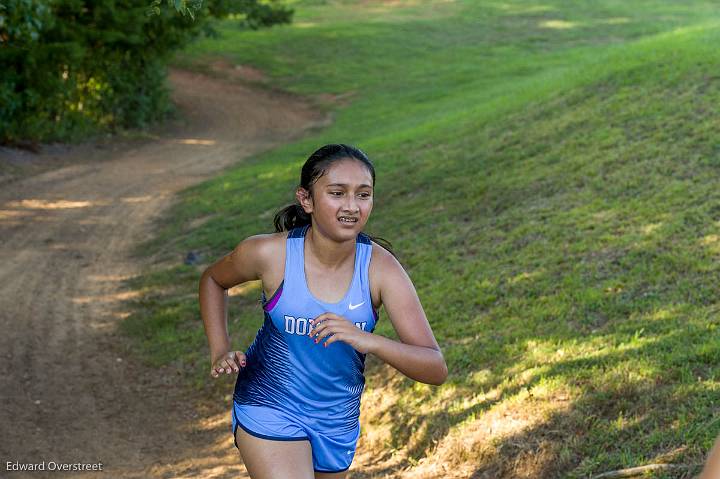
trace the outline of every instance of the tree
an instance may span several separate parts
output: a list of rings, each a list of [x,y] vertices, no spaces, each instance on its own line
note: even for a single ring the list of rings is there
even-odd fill
[[[165,85],[166,65],[171,53],[209,29],[209,19],[241,14],[248,29],[291,22],[293,12],[277,0],[168,0],[174,8],[161,8],[161,0],[154,0],[149,6],[146,0],[0,0],[0,67],[3,73],[0,77],[0,143],[12,144],[22,140],[42,141],[78,139],[96,131],[143,127],[164,117],[169,109],[169,95]]]

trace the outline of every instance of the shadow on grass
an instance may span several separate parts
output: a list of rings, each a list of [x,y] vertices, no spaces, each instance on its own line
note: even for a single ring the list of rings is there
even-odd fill
[[[684,322],[680,317],[676,328],[664,334],[622,344],[610,333],[603,339],[618,346],[588,356],[555,362],[511,385],[494,384],[489,386],[498,388],[498,394],[453,412],[445,409],[422,415],[408,411],[405,404],[400,403],[381,413],[379,420],[392,423],[392,444],[399,448],[406,444],[408,456],[417,460],[432,456],[433,450],[452,430],[468,420],[478,424],[468,432],[477,436],[472,445],[471,454],[479,464],[472,478],[538,478],[585,477],[605,471],[657,462],[683,463],[689,467],[665,477],[687,477],[697,470],[691,466],[702,463],[705,445],[720,432],[720,424],[706,424],[706,419],[717,412],[711,379],[717,375],[720,351],[717,339],[709,337],[707,325],[700,322]],[[485,422],[497,406],[506,407],[524,416],[538,415],[532,426],[506,436],[492,437]],[[543,392],[542,383],[557,381],[576,392],[571,401],[553,411],[552,398],[534,398],[535,391]],[[510,363],[497,377],[513,376],[515,365]],[[394,467],[374,469],[373,474],[399,472]],[[534,409],[542,402],[550,406],[550,412]],[[520,403],[513,401],[525,393]]]

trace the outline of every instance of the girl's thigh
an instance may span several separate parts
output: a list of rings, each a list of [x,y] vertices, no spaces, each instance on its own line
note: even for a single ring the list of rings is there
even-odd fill
[[[315,479],[344,479],[347,477],[348,471],[343,471],[345,472],[333,473],[327,473],[315,472]]]
[[[284,441],[276,440],[267,440],[250,435],[239,426],[236,431],[236,439],[239,451],[251,479],[311,479],[315,478],[312,462],[312,453],[309,441],[305,440]]]

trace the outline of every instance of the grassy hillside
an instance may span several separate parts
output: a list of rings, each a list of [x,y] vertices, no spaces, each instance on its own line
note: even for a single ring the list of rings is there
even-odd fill
[[[254,66],[268,74],[267,84],[306,95],[345,94],[346,102],[325,105],[335,111],[335,123],[322,133],[249,160],[230,173],[186,191],[153,238],[137,251],[158,261],[134,286],[146,293],[124,325],[148,362],[176,365],[190,382],[227,393],[228,384],[207,386],[207,351],[196,298],[199,271],[249,235],[272,231],[272,213],[290,201],[304,159],[320,145],[332,142],[354,143],[372,156],[378,173],[374,214],[366,231],[390,239],[413,280],[452,373],[442,388],[416,384],[375,361],[369,361],[368,388],[363,399],[363,435],[353,477],[380,477],[583,478],[608,470],[652,463],[687,465],[655,477],[684,477],[696,471],[720,428],[718,411],[720,356],[718,281],[720,274],[720,118],[717,113],[720,100],[720,16],[712,2],[590,2],[332,1],[298,2],[296,24],[259,32],[239,31],[231,20],[218,26],[224,37],[197,43],[176,60],[179,65],[201,69],[218,59]],[[245,349],[261,324],[259,284],[235,288],[230,311],[233,345]],[[191,268],[176,261],[191,249],[204,253],[205,265]],[[383,312],[378,333],[393,336],[392,327]]]

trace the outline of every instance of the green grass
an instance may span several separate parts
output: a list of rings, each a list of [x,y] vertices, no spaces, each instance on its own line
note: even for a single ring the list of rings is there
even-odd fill
[[[370,155],[377,167],[376,201],[368,232],[390,239],[413,280],[451,372],[447,383],[437,389],[391,375],[378,364],[371,362],[363,407],[365,447],[377,451],[380,463],[364,467],[363,478],[442,463],[477,477],[586,477],[603,471],[657,462],[684,464],[689,468],[655,477],[682,477],[696,469],[720,428],[718,409],[720,361],[718,282],[720,275],[720,140],[717,108],[720,101],[720,16],[712,2],[515,2],[407,2],[393,8],[380,2],[298,2],[296,24],[258,32],[240,31],[230,20],[218,25],[224,37],[199,41],[176,59],[176,64],[199,69],[218,57],[258,67],[269,75],[271,85],[306,95],[353,92],[351,104],[336,107],[336,122],[324,132],[248,160],[231,172],[185,191],[154,239],[140,246],[138,254],[180,259],[188,249],[203,252],[208,265],[249,235],[272,231],[272,212],[289,202],[304,159],[320,145],[332,142],[354,143]],[[134,283],[145,294],[124,326],[145,358],[154,364],[176,364],[188,382],[207,387],[207,349],[196,297],[200,267],[155,267]],[[260,324],[259,289],[252,288],[232,300],[230,326],[235,347],[247,348]],[[378,333],[393,336],[387,316],[382,313]],[[395,398],[385,408],[378,405],[380,397]],[[191,221],[206,217],[208,221],[192,229]]]

